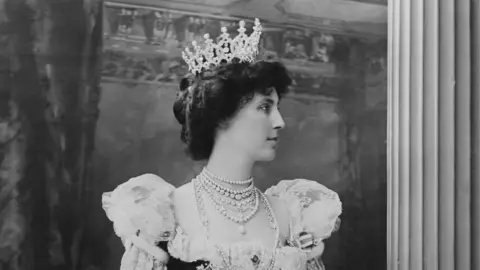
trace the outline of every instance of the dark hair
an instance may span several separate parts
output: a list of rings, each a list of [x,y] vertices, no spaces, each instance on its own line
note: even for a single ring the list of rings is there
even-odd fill
[[[279,62],[273,62],[261,61],[252,63],[246,62],[239,62],[235,60],[227,64],[223,64],[212,70],[205,71],[197,75],[189,75],[183,78],[180,83],[180,89],[173,107],[174,114],[177,120],[182,126],[181,139],[187,146],[187,152],[193,160],[204,160],[210,157],[214,144],[214,139],[217,129],[233,117],[249,101],[258,93],[266,95],[270,94],[273,87],[280,98],[284,96],[292,82],[284,65]]]

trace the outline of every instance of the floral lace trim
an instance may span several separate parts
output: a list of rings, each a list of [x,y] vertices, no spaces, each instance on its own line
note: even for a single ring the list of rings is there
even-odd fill
[[[266,248],[262,243],[253,241],[247,242],[239,242],[231,244],[216,244],[209,242],[205,237],[199,237],[191,238],[178,226],[175,238],[170,241],[168,247],[170,255],[183,261],[190,262],[201,260],[210,262],[210,264],[197,267],[197,269],[206,270],[223,270],[222,265],[222,259],[218,253],[216,247],[220,248],[223,253],[228,255],[228,259],[234,270],[238,269],[251,270],[258,269],[256,270],[268,269],[272,261],[275,260],[274,269],[293,269],[291,270],[303,269],[307,262],[307,255],[298,248],[288,246],[280,247],[272,251],[271,248]]]
[[[291,233],[295,236],[303,232],[312,233],[317,241],[321,241],[329,237],[338,225],[338,218],[342,212],[342,205],[337,193],[314,181],[303,179],[296,179],[294,180],[282,180],[276,185],[267,190],[266,194],[279,198],[287,202],[291,215]]]

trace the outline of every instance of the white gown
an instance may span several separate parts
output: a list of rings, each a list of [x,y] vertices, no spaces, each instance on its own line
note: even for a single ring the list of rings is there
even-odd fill
[[[337,226],[342,209],[342,205],[337,193],[314,181],[303,179],[283,180],[266,191],[266,195],[273,196],[284,200],[289,207],[290,221],[290,235],[289,242],[293,245],[285,245],[278,242],[268,247],[256,242],[242,242],[225,245],[217,245],[205,237],[190,237],[178,225],[175,219],[172,197],[175,187],[156,175],[146,174],[131,179],[120,185],[114,191],[104,193],[102,199],[103,207],[108,217],[114,224],[115,233],[121,238],[126,250],[122,258],[121,269],[136,270],[155,270],[166,269],[168,265],[164,266],[158,262],[171,258],[187,263],[199,261],[208,262],[198,266],[183,269],[226,269],[222,265],[223,258],[218,248],[228,255],[230,269],[259,270],[299,270],[322,269],[317,260],[312,260],[320,255],[323,250],[323,246],[306,251],[296,245],[300,233],[306,233],[312,236],[319,243],[330,236]],[[166,250],[159,247],[159,242],[167,242]]]

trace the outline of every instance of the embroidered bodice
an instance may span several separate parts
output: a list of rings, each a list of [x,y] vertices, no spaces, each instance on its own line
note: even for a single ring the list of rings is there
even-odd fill
[[[281,242],[277,234],[275,243],[268,247],[259,242],[249,241],[226,244],[213,243],[206,235],[193,237],[189,236],[176,222],[172,197],[175,188],[158,176],[151,174],[146,174],[131,179],[117,187],[114,191],[105,193],[102,198],[103,207],[109,219],[113,222],[115,233],[121,238],[126,250],[122,258],[121,269],[152,270],[166,269],[165,262],[173,259],[187,263],[194,262],[206,262],[200,265],[195,269],[219,269],[227,259],[232,269],[259,269],[264,270],[271,269],[276,270],[283,269],[296,270],[317,269],[319,268],[308,268],[309,262],[320,255],[323,251],[323,245],[322,241],[330,236],[337,226],[342,209],[338,195],[333,191],[314,181],[303,179],[283,180],[266,191],[266,195],[278,198],[287,203],[290,218],[288,244]],[[317,244],[313,249],[303,250],[300,244],[304,235],[310,235]],[[162,250],[160,243],[166,243]]]
[[[215,243],[205,237],[190,237],[179,227],[177,227],[176,236],[168,244],[168,253],[172,256],[186,262],[192,262],[200,260],[207,261],[213,265],[222,266],[224,258],[219,253],[227,254],[229,263],[239,269],[272,269],[270,266],[275,266],[273,269],[304,269],[299,266],[306,265],[307,259],[306,253],[302,252],[298,248],[287,246],[280,246],[274,245],[267,247],[261,243],[252,241],[238,242],[231,244],[221,244]]]

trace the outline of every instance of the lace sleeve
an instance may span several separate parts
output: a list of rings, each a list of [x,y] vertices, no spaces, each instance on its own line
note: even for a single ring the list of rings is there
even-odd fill
[[[322,254],[324,246],[322,241],[328,238],[338,228],[339,222],[339,217],[342,212],[342,205],[337,193],[314,181],[303,179],[296,179],[294,180],[282,180],[275,186],[268,189],[266,193],[272,196],[277,197],[285,201],[288,205],[291,218],[290,231],[290,237],[292,242],[299,246],[312,246],[313,248],[309,250],[309,258],[314,258]]]
[[[173,237],[176,225],[171,197],[175,188],[166,182],[161,178],[152,174],[146,174],[131,179],[120,185],[111,192],[107,192],[102,195],[102,206],[108,218],[113,222],[114,230],[117,236],[120,237],[125,248],[125,252],[122,258],[120,270],[157,270],[164,269],[169,257],[167,253],[157,246],[160,241],[168,241]]]

